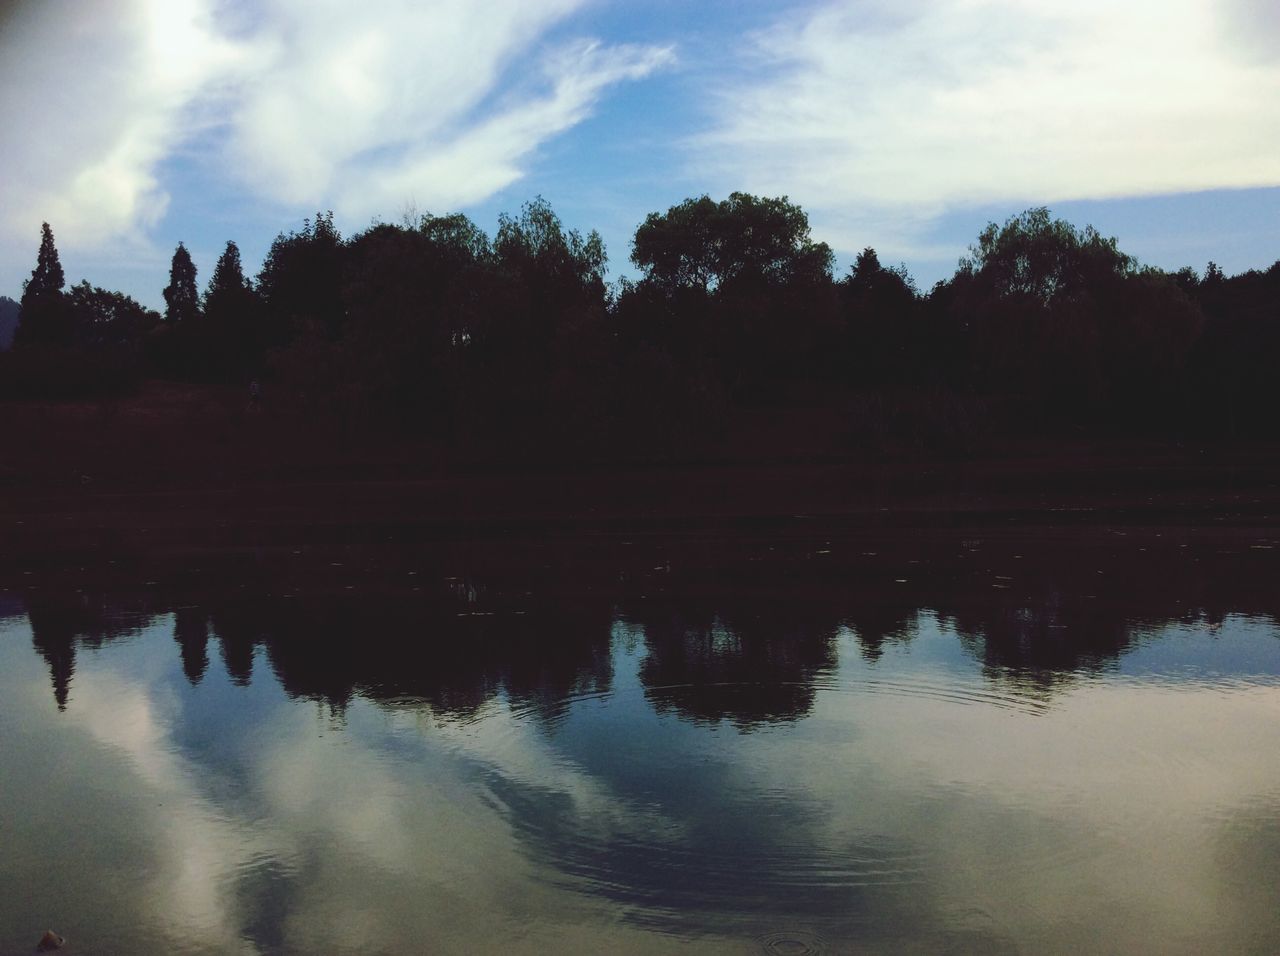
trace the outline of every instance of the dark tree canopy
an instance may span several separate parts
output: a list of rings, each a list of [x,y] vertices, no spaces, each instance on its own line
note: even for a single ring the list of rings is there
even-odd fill
[[[134,347],[160,320],[159,314],[143,306],[131,297],[122,293],[92,286],[87,280],[83,280],[68,292],[69,304],[74,315],[78,343],[89,347],[108,346]]]
[[[7,395],[104,395],[134,387],[143,375],[235,384],[261,379],[314,419],[409,429],[428,439],[463,442],[484,454],[521,460],[569,455],[715,455],[719,439],[747,448],[761,433],[810,455],[813,433],[829,435],[821,454],[839,454],[839,448],[928,447],[962,455],[997,433],[1280,434],[1272,381],[1280,356],[1280,265],[1231,277],[1211,261],[1203,272],[1145,269],[1090,225],[1081,229],[1039,207],[983,229],[952,277],[922,295],[904,266],[890,266],[868,245],[837,280],[830,247],[811,238],[807,214],[791,201],[736,192],[721,200],[695,196],[645,218],[634,234],[631,258],[643,276],[606,286],[606,251],[598,233],[569,228],[541,197],[500,218],[492,238],[464,215],[424,215],[342,236],[327,212],[276,238],[254,282],[246,278],[238,247],[228,242],[201,296],[191,255],[179,243],[164,293],[166,322],[128,297],[82,282],[68,290],[48,224],[23,298],[14,351],[0,357],[0,390]],[[0,345],[17,309],[0,307]]]
[[[718,203],[705,195],[673,206],[665,214],[651,213],[636,231],[631,260],[643,270],[647,279],[668,289],[695,287],[707,291],[743,276],[781,284],[797,280],[819,281],[830,276],[833,258],[829,246],[811,241],[807,214],[785,197],[767,198],[736,192]]]
[[[258,276],[257,289],[275,323],[281,327],[281,334],[291,334],[305,329],[318,331],[331,339],[341,336],[344,320],[342,297],[344,243],[330,213],[317,213],[314,221],[306,220],[302,230],[278,235],[268,252]]]
[[[162,291],[166,306],[165,319],[172,323],[179,323],[193,319],[199,312],[200,302],[196,284],[197,274],[196,268],[185,246],[180,242],[172,256],[169,285]]]
[[[831,279],[832,253],[828,246],[811,240],[807,215],[787,198],[766,198],[736,192],[718,203],[705,195],[670,208],[665,214],[651,213],[636,231],[631,260],[645,272],[640,284],[625,290],[619,306],[623,336],[666,355],[667,360],[642,359],[651,369],[660,369],[666,361],[673,363],[676,376],[703,381],[711,393],[721,391],[748,402],[771,399],[790,384],[813,372],[816,353],[825,349],[834,330],[834,298]]]
[[[1046,306],[1064,298],[1083,294],[1103,281],[1123,276],[1134,270],[1134,260],[1118,250],[1116,238],[1103,238],[1092,225],[1080,230],[1064,220],[1051,218],[1048,208],[1038,207],[1011,218],[1002,227],[990,222],[960,264],[960,272],[972,275],[997,297],[1024,296]]]
[[[11,346],[19,320],[21,308],[18,302],[6,296],[0,296],[0,349],[7,349]]]

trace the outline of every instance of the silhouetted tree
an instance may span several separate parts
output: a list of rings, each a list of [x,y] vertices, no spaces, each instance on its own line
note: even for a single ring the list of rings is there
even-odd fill
[[[344,243],[330,213],[317,213],[314,222],[306,220],[301,231],[278,235],[267,254],[257,280],[258,292],[266,306],[271,338],[276,339],[303,334],[318,335],[334,341],[341,336],[345,317],[342,289],[344,278]]]
[[[83,280],[68,292],[68,304],[73,314],[76,333],[76,344],[91,348],[121,347],[131,349],[137,346],[162,318],[158,313],[143,306],[131,297],[122,293],[92,286],[87,280]]]
[[[920,304],[913,280],[904,267],[887,268],[882,265],[874,249],[867,246],[856,258],[840,289],[844,314],[846,339],[843,371],[857,387],[895,385],[920,382],[927,369],[922,368],[921,355],[926,347],[920,326]]]
[[[1104,238],[1091,226],[1081,231],[1066,221],[1053,219],[1043,206],[1010,218],[1002,227],[990,222],[963,260],[945,295],[953,320],[968,331],[974,375],[984,387],[1018,396],[1026,413],[1057,418],[1096,414],[1106,394],[1100,358],[1099,298],[1114,294],[1115,287],[1134,270],[1133,260],[1118,250],[1115,239]]]
[[[0,350],[8,349],[12,344],[21,312],[21,308],[18,302],[6,296],[0,296]]]
[[[660,326],[661,346],[692,374],[706,374],[703,356],[713,356],[714,374],[737,397],[752,401],[773,392],[781,382],[812,377],[814,355],[834,326],[834,292],[831,281],[832,254],[827,244],[811,241],[806,213],[786,198],[762,198],[736,192],[718,203],[706,196],[686,200],[663,214],[651,213],[636,231],[631,260],[644,271],[644,279],[630,293],[640,297],[620,312],[624,321],[646,321],[645,312]]]
[[[74,333],[73,317],[67,306],[64,294],[65,278],[50,226],[46,221],[42,226],[42,237],[35,268],[25,284],[21,304],[21,322],[15,333],[14,344],[18,346],[37,345],[69,345]]]
[[[1188,363],[1189,400],[1198,428],[1208,434],[1226,437],[1280,434],[1280,417],[1276,413],[1275,370],[1280,361],[1280,261],[1264,271],[1252,270],[1229,278],[1212,262],[1192,295],[1207,316],[1204,327]]]
[[[807,214],[786,198],[767,198],[736,192],[718,203],[705,196],[686,200],[662,214],[650,213],[636,232],[631,260],[644,271],[647,280],[667,289],[695,287],[708,291],[739,278],[763,279],[773,283],[821,279],[830,275],[832,256],[828,245],[811,241]]]
[[[238,247],[230,240],[216,265],[203,299],[203,312],[192,337],[193,365],[203,376],[219,379],[245,378],[255,373],[261,367],[268,342],[262,324],[258,298],[251,284],[244,276]]]
[[[485,320],[471,332],[470,364],[475,376],[471,402],[488,406],[484,416],[490,427],[506,431],[508,439],[545,441],[552,436],[574,445],[586,441],[603,426],[597,413],[601,409],[606,340],[603,320],[606,306],[604,275],[607,257],[601,236],[593,232],[584,237],[576,230],[565,228],[548,203],[540,198],[525,204],[518,217],[502,215],[494,242],[494,285]]]
[[[487,237],[465,217],[424,217],[411,228],[382,224],[352,238],[346,246],[343,297],[346,320],[340,355],[335,355],[348,396],[346,403],[361,402],[403,423],[431,431],[450,428],[463,375],[461,366],[492,281]]]
[[[180,242],[172,256],[169,283],[163,291],[163,296],[166,304],[165,319],[171,323],[180,323],[195,318],[199,312],[199,297],[196,284],[197,270],[185,246]]]

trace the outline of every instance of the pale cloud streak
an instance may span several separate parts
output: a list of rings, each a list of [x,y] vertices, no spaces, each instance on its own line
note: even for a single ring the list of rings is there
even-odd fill
[[[410,200],[438,209],[482,200],[521,177],[538,147],[588,117],[611,85],[644,77],[672,60],[671,50],[549,37],[588,0],[500,0],[482,5],[460,0],[368,0],[358,5],[334,1],[271,0],[237,21],[232,8],[212,0],[93,0],[73,6],[28,2],[5,17],[0,46],[0,174],[6,195],[0,215],[0,249],[24,257],[34,249],[42,219],[52,222],[61,247],[97,251],[124,243],[138,253],[170,204],[166,162],[195,163],[222,188],[241,189],[281,209],[307,211],[329,206],[352,218],[391,213]]]
[[[348,165],[336,167],[344,184],[336,199],[347,215],[393,210],[407,202],[422,203],[433,209],[452,209],[483,200],[521,178],[526,161],[541,144],[585,120],[608,87],[623,81],[637,80],[672,61],[671,49],[633,46],[606,47],[594,42],[581,42],[556,52],[544,62],[539,72],[543,83],[529,94],[504,103],[495,115],[437,138],[421,135],[406,137],[397,122],[388,129],[391,154],[385,161],[373,160],[359,172]]]
[[[797,22],[794,16],[754,37],[748,54],[749,78],[718,91],[716,124],[695,143],[699,169],[739,189],[790,196],[809,208],[824,237],[849,249],[898,220],[902,234],[918,233],[941,212],[961,206],[1003,201],[1035,203],[1280,184],[1280,61],[1257,53],[1278,46],[1280,26],[1269,5],[1253,0],[1167,0],[1118,4],[1108,0],[925,0],[905,5],[884,0],[842,0],[822,5]]]
[[[92,247],[110,240],[136,238],[164,214],[169,199],[158,178],[157,167],[174,146],[202,121],[194,100],[240,63],[242,52],[213,34],[206,0],[93,0],[70,7],[61,4],[35,3],[17,7],[5,20],[0,52],[0,175],[5,195],[0,214],[0,240],[14,238],[33,244],[42,219],[54,222],[75,245]]]

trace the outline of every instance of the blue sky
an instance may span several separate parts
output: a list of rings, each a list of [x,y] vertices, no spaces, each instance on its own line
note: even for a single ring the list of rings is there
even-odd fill
[[[186,242],[205,282],[226,240],[238,241],[248,269],[255,272],[273,237],[319,210],[333,209],[344,234],[417,212],[465,212],[491,233],[500,213],[542,194],[570,226],[603,233],[615,275],[628,271],[629,239],[645,215],[704,192],[718,198],[735,189],[793,198],[809,213],[815,237],[833,245],[840,273],[864,245],[908,266],[923,287],[948,275],[984,224],[1042,204],[1079,225],[1092,223],[1146,263],[1170,269],[1215,260],[1232,274],[1280,259],[1280,4],[1265,0],[818,0],[802,3],[611,0],[259,0],[21,0],[0,7],[0,293],[17,297],[35,262],[42,219],[52,224],[68,279],[116,288],[158,307],[174,245]]]

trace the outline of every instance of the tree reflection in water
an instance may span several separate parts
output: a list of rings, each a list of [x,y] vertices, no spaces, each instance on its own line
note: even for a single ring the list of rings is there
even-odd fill
[[[227,674],[238,685],[252,681],[258,649],[287,693],[344,709],[355,694],[378,702],[421,702],[437,714],[466,720],[499,694],[544,720],[555,721],[574,697],[610,690],[612,633],[616,620],[642,635],[645,654],[639,670],[646,697],[657,710],[701,722],[727,721],[741,728],[802,718],[811,711],[818,684],[836,668],[839,632],[851,632],[864,659],[874,667],[888,643],[913,641],[924,613],[951,629],[991,682],[1040,699],[1079,676],[1106,668],[1155,628],[1178,621],[1219,622],[1229,613],[1277,618],[1280,601],[1272,588],[1275,551],[1252,547],[1248,537],[1199,540],[1165,534],[1094,531],[1057,536],[915,533],[875,539],[758,538],[625,542],[478,543],[377,552],[229,558],[218,569],[172,567],[168,581],[138,582],[116,569],[99,590],[91,574],[78,576],[74,592],[53,579],[5,599],[8,616],[26,612],[35,648],[47,663],[58,707],[69,704],[77,647],[97,647],[136,632],[158,615],[171,614],[184,674],[195,685],[209,665],[208,641],[216,638]]]

